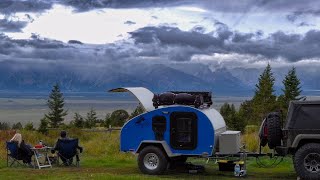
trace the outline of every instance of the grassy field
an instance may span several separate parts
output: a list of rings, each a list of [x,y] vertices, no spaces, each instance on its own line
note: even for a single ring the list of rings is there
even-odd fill
[[[71,137],[77,137],[80,139],[80,143],[84,148],[84,152],[81,156],[81,168],[63,167],[54,167],[51,169],[44,169],[38,170],[24,167],[8,168],[6,166],[6,154],[4,146],[4,142],[12,136],[12,133],[6,132],[0,132],[0,139],[3,145],[0,150],[0,179],[236,179],[231,172],[219,172],[217,164],[213,161],[209,161],[206,165],[206,159],[191,159],[192,163],[205,165],[206,171],[200,174],[190,174],[180,171],[172,171],[160,176],[150,176],[141,174],[137,166],[135,155],[119,152],[119,132],[113,132],[112,134],[101,132],[82,132],[84,131],[74,129],[68,131]],[[247,168],[248,172],[248,176],[244,179],[297,179],[293,168],[291,158],[287,157],[280,165],[274,168],[261,168],[257,166],[254,159],[249,159]],[[49,144],[53,144],[58,136],[59,132],[51,130],[48,136],[44,136],[35,132],[21,131],[22,134],[28,143],[32,144],[36,144],[40,139]],[[251,144],[249,148],[255,149],[254,142],[256,141],[255,134],[251,133],[252,134],[244,136],[248,143]]]

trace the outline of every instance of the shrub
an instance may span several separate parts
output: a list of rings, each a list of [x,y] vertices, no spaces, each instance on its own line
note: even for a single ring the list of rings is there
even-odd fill
[[[112,113],[110,118],[111,120],[111,125],[114,126],[120,127],[124,125],[123,124],[127,121],[125,120],[128,120],[129,116],[128,112],[122,109],[118,110],[117,110]]]
[[[98,119],[97,116],[96,112],[95,110],[91,108],[91,109],[87,114],[87,116],[85,122],[85,126],[86,128],[90,128],[95,127],[97,119]]]
[[[24,128],[24,129],[28,131],[31,131],[35,130],[32,122],[27,123]]]
[[[43,133],[41,134],[47,135],[48,133],[48,125],[49,123],[47,118],[45,117],[43,117],[40,121],[40,126],[39,124],[38,132]]]
[[[19,122],[17,123],[12,125],[12,129],[16,130],[20,130],[24,128],[23,127],[21,123]]]

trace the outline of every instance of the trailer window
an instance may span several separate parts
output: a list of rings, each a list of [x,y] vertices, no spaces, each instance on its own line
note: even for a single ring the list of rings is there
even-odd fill
[[[187,112],[175,112],[171,114],[170,119],[170,135],[171,133],[170,142],[172,147],[176,149],[195,149],[197,144],[197,117],[195,113]]]

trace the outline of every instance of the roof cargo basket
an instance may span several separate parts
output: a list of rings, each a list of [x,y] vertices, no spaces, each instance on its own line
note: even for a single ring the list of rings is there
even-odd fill
[[[212,104],[212,96],[211,92],[196,92],[176,91],[169,91],[171,92],[167,92],[160,94],[155,94],[152,100],[153,102],[153,106],[156,108],[163,105],[172,105],[176,104],[193,106],[197,108],[207,106],[205,107],[210,107]]]

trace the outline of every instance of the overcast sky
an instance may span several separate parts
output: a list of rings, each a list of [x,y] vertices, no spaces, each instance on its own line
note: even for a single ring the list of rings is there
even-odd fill
[[[162,64],[179,63],[207,64],[213,70],[223,67],[228,69],[237,68],[262,68],[269,62],[274,67],[289,67],[294,66],[311,71],[317,71],[320,66],[320,33],[319,29],[320,15],[320,1],[307,0],[174,0],[44,0],[0,0],[0,63],[11,63],[15,66],[26,68],[35,64],[64,63],[89,66],[104,65],[116,63],[158,63]]]

